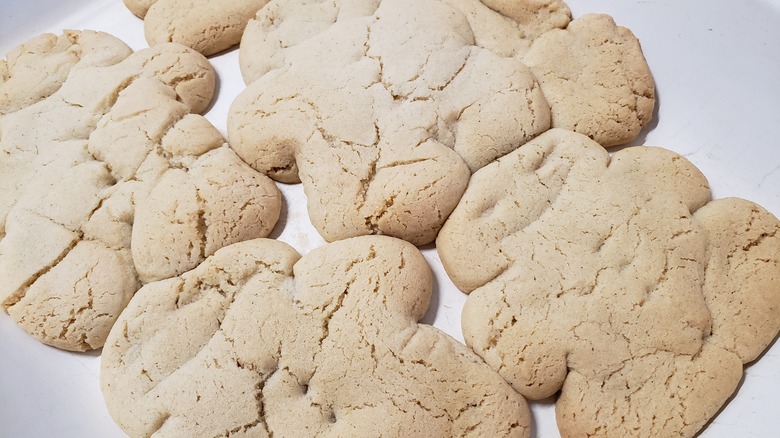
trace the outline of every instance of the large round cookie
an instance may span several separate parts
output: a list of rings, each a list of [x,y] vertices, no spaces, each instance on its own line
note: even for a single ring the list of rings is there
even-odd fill
[[[301,258],[295,250],[280,241],[259,239],[240,243],[221,249],[195,269],[179,277],[147,285],[138,292],[113,329],[104,348],[101,369],[101,384],[109,412],[130,436],[290,436],[376,437],[529,436],[530,416],[524,399],[464,346],[436,328],[418,323],[428,308],[432,284],[431,272],[419,251],[409,243],[383,236],[363,236],[326,245]]]
[[[530,70],[516,58],[504,56],[479,45],[472,12],[479,11],[481,19],[503,24],[509,19],[474,1],[406,0],[321,2],[300,0],[272,2],[262,9],[245,34],[241,55],[246,79],[255,79],[232,105],[228,121],[229,138],[236,151],[252,167],[282,182],[296,182],[300,178],[307,194],[310,219],[325,239],[331,241],[361,234],[388,234],[419,244],[430,243],[464,191],[471,171],[514,149],[549,128],[549,108]],[[463,3],[475,10],[468,13],[456,6]]]
[[[220,134],[204,117],[192,113],[205,110],[212,96],[216,76],[204,56],[177,44],[166,44],[133,53],[124,43],[104,33],[70,31],[61,36],[43,35],[13,50],[0,67],[8,72],[0,86],[0,231],[0,304],[26,332],[47,344],[70,350],[87,350],[101,347],[113,322],[142,283],[176,275],[193,267],[222,246],[241,240],[269,235],[280,213],[281,198],[273,182],[244,164],[228,146]],[[27,73],[52,72],[48,75]]]
[[[711,201],[707,180],[687,159],[661,148],[639,147],[624,149],[610,157],[603,148],[583,135],[555,128],[475,174],[461,202],[441,231],[436,243],[443,263],[457,287],[470,293],[463,310],[462,322],[465,341],[522,394],[535,400],[561,392],[555,408],[562,436],[693,436],[717,412],[739,386],[744,364],[755,360],[777,335],[780,325],[780,221],[756,204],[733,198]]]

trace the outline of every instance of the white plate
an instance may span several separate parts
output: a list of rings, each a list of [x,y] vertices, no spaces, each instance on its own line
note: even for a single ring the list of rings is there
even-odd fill
[[[708,176],[715,197],[740,196],[757,202],[780,217],[780,143],[777,130],[780,126],[780,27],[780,0],[748,1],[743,2],[706,0],[668,1],[614,0],[595,2],[573,0],[568,1],[576,18],[588,12],[607,12],[639,37],[656,81],[659,106],[651,128],[635,143],[662,146],[684,154]],[[17,437],[107,437],[123,435],[106,412],[98,384],[99,353],[74,354],[41,345],[19,329],[6,314],[0,314],[0,436]],[[18,44],[45,31],[59,33],[63,29],[92,29],[110,32],[136,49],[145,47],[142,22],[125,9],[120,0],[39,0],[35,1],[5,0],[0,8],[0,56]],[[780,429],[780,346],[775,343],[757,363],[748,366],[739,392],[702,433],[700,437],[775,437]],[[427,320],[460,340],[460,310],[465,296],[456,290],[445,274],[434,248],[423,249],[434,270],[437,288]],[[281,186],[286,199],[286,212],[274,235],[304,253],[324,243],[309,222],[305,210],[305,200],[300,186]],[[219,97],[206,116],[225,133],[226,112],[234,97],[244,88],[237,65],[238,52],[234,50],[211,59],[219,75]],[[558,437],[552,402],[534,403],[534,437]]]

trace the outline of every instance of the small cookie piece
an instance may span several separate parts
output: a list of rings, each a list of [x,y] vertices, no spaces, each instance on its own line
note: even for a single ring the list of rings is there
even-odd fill
[[[537,400],[562,391],[556,405],[557,422],[563,436],[692,436],[712,418],[738,387],[744,364],[753,360],[772,342],[780,328],[780,221],[759,206],[739,198],[711,201],[707,180],[690,162],[669,150],[647,147],[628,148],[611,155],[586,136],[554,128],[473,175],[468,190],[436,240],[443,265],[459,289],[471,292],[463,308],[462,323],[466,343],[523,395]]]
[[[227,49],[239,43],[247,23],[269,0],[223,0],[219,1],[205,0],[124,0],[125,5],[136,15],[144,19],[144,30],[146,39],[150,46],[168,42],[177,42],[198,51],[207,56]]]
[[[388,234],[418,244],[430,243],[464,191],[471,172],[519,146],[549,128],[549,108],[529,69],[516,59],[503,57],[476,45],[467,16],[449,4],[438,0],[400,0],[380,2],[374,12],[366,5],[339,9],[308,27],[288,46],[262,63],[257,56],[247,65],[264,73],[233,102],[228,119],[228,133],[234,149],[250,166],[282,182],[303,182],[311,221],[327,241],[365,234]],[[286,13],[305,21],[296,15],[295,2],[273,2],[261,11],[252,32],[286,29]],[[273,36],[262,38],[265,54],[273,53]],[[241,49],[251,50],[248,32]],[[317,11],[333,8],[327,1]],[[483,5],[475,3],[489,13],[497,15]]]
[[[629,29],[617,26],[611,16],[600,14],[591,14],[572,21],[565,30],[555,29],[544,34],[535,41],[523,60],[533,71],[552,109],[552,127],[569,129],[586,135],[606,147],[624,144],[634,139],[652,118],[655,101],[654,81],[637,39]]]
[[[125,44],[108,34],[72,31],[61,37],[45,34],[11,53],[26,53],[4,65],[15,65],[14,74],[3,85],[8,87],[8,113],[0,115],[0,273],[0,305],[26,331],[46,344],[69,350],[87,350],[101,347],[114,321],[142,282],[167,278],[194,267],[220,247],[241,240],[267,236],[277,220],[281,206],[280,194],[271,180],[245,165],[225,143],[221,134],[204,117],[191,113],[203,111],[211,99],[215,83],[214,71],[202,55],[178,44],[167,44],[132,53]],[[57,77],[45,85],[17,78],[26,70],[37,71],[37,64]],[[98,55],[95,47],[107,49]]]
[[[400,436],[409,437],[504,436],[529,437],[530,414],[524,399],[467,348],[433,326],[418,323],[428,308],[432,284],[431,270],[418,250],[409,243],[383,236],[364,236],[325,245],[302,258],[284,242],[262,239],[243,242],[221,249],[195,269],[176,278],[149,284],[140,290],[115,325],[104,348],[101,364],[101,386],[110,414],[129,436],[218,436],[236,434],[251,436]]]

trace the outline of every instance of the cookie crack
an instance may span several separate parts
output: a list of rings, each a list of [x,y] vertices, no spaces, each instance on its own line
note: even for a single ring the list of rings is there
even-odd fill
[[[754,247],[761,245],[764,240],[768,238],[776,238],[778,230],[775,229],[770,232],[765,232],[760,234],[757,238],[753,239],[741,248],[743,252],[748,252]]]
[[[65,248],[50,262],[34,273],[26,280],[14,291],[9,296],[3,300],[2,305],[6,311],[15,305],[25,297],[30,287],[42,277],[57,266],[61,261],[65,259],[68,255],[77,245],[81,240],[79,236],[74,236],[71,240],[70,244]]]
[[[323,318],[321,327],[322,333],[318,342],[321,348],[330,335],[331,324],[332,320],[338,311],[339,312],[342,308],[346,297],[349,293],[352,285],[356,280],[353,278],[348,281],[344,289],[335,299],[335,303],[330,303],[334,305],[326,314]]]
[[[517,319],[513,314],[511,319],[504,323],[503,327],[499,328],[496,327],[496,322],[500,320],[504,310],[511,311],[512,309],[507,300],[506,283],[504,283],[501,288],[501,293],[500,297],[504,307],[497,309],[493,317],[488,320],[488,327],[491,329],[491,333],[487,340],[484,351],[488,352],[496,348],[499,341],[505,330],[516,324]]]
[[[267,383],[278,371],[278,368],[268,375],[264,376],[259,372],[253,368],[248,368],[261,376],[261,380],[256,384],[254,389],[255,393],[255,400],[257,408],[257,419],[249,423],[235,427],[220,435],[216,435],[215,438],[223,436],[228,437],[235,433],[246,433],[251,429],[259,425],[267,432],[269,438],[274,438],[274,433],[267,421],[265,409],[266,404],[264,390]],[[246,366],[238,361],[236,361],[237,366],[242,369],[248,369]]]
[[[68,321],[63,324],[59,333],[57,336],[52,336],[53,338],[62,339],[66,339],[71,327],[76,323],[82,313],[88,310],[92,310],[94,302],[93,291],[91,287],[87,284],[87,303],[76,310],[70,308],[70,316]],[[85,281],[89,284],[89,278],[97,266],[97,264],[93,264],[89,269],[80,279],[75,282],[73,289],[76,290],[81,282]],[[76,343],[85,350],[93,347],[86,341],[87,336],[87,332],[81,334],[78,342]],[[101,316],[105,316],[108,314],[103,313],[92,316],[96,319]],[[49,336],[49,334],[44,331],[45,336]]]
[[[376,150],[376,156],[370,161],[367,174],[360,179],[361,189],[358,193],[356,211],[361,211],[364,207],[367,201],[368,191],[376,176],[378,171],[378,164],[381,159],[381,155],[382,149],[379,144],[381,136],[378,124],[374,121],[375,137],[375,141],[370,147],[374,150]],[[371,216],[366,216],[365,221],[366,227],[373,232],[376,232],[371,224]]]
[[[196,224],[196,232],[200,238],[198,239],[199,247],[199,260],[205,260],[206,256],[206,249],[208,237],[208,224],[206,217],[205,209],[207,204],[201,196],[199,187],[195,186],[195,191],[196,201],[198,206]]]
[[[396,167],[407,166],[422,163],[428,161],[436,161],[436,157],[426,157],[422,158],[414,158],[406,160],[399,160],[391,162],[382,166],[377,169],[381,170],[390,169]]]
[[[366,226],[372,234],[378,234],[380,231],[379,223],[381,220],[393,205],[398,195],[397,193],[392,193],[388,199],[386,199],[384,203],[376,214],[374,214],[365,218],[365,222]]]
[[[463,60],[462,64],[459,67],[447,81],[443,84],[439,86],[432,89],[434,91],[442,92],[463,72],[472,56],[472,51],[475,49],[472,49],[467,52],[466,56]]]
[[[373,82],[365,87],[367,89],[374,85],[381,84],[384,89],[389,92],[394,100],[396,97],[390,90],[392,86],[385,82],[384,75],[384,63],[381,55],[377,54],[368,54],[371,50],[371,45],[370,45],[373,23],[366,27],[366,38],[364,44],[364,50],[363,57],[373,60],[377,63],[378,66],[377,79]]]

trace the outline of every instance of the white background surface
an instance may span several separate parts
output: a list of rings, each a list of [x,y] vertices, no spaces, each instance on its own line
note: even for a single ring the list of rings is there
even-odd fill
[[[589,12],[607,12],[638,36],[656,81],[658,105],[655,119],[635,143],[662,146],[682,154],[698,166],[709,179],[715,197],[738,196],[753,200],[780,217],[780,27],[780,0],[750,1],[706,0],[668,1],[612,0],[596,2],[569,0],[575,18]],[[110,437],[123,435],[106,412],[98,384],[100,353],[74,354],[41,345],[15,326],[8,316],[0,312],[0,437]],[[110,32],[136,49],[146,47],[142,22],[125,9],[120,0],[47,0],[29,1],[3,0],[0,6],[0,56],[18,44],[43,32],[60,33],[62,29],[92,29]],[[780,345],[776,342],[759,361],[747,367],[739,392],[699,436],[703,438],[724,437],[780,437]],[[436,274],[434,296],[426,320],[460,340],[460,309],[465,298],[448,280],[433,246],[422,249]],[[285,241],[304,253],[324,243],[308,221],[301,186],[280,186],[286,198],[282,216],[273,236]],[[244,86],[238,70],[238,52],[233,50],[211,59],[219,75],[218,98],[206,115],[224,134],[227,108]],[[552,400],[532,404],[534,415],[534,438],[558,437]]]

